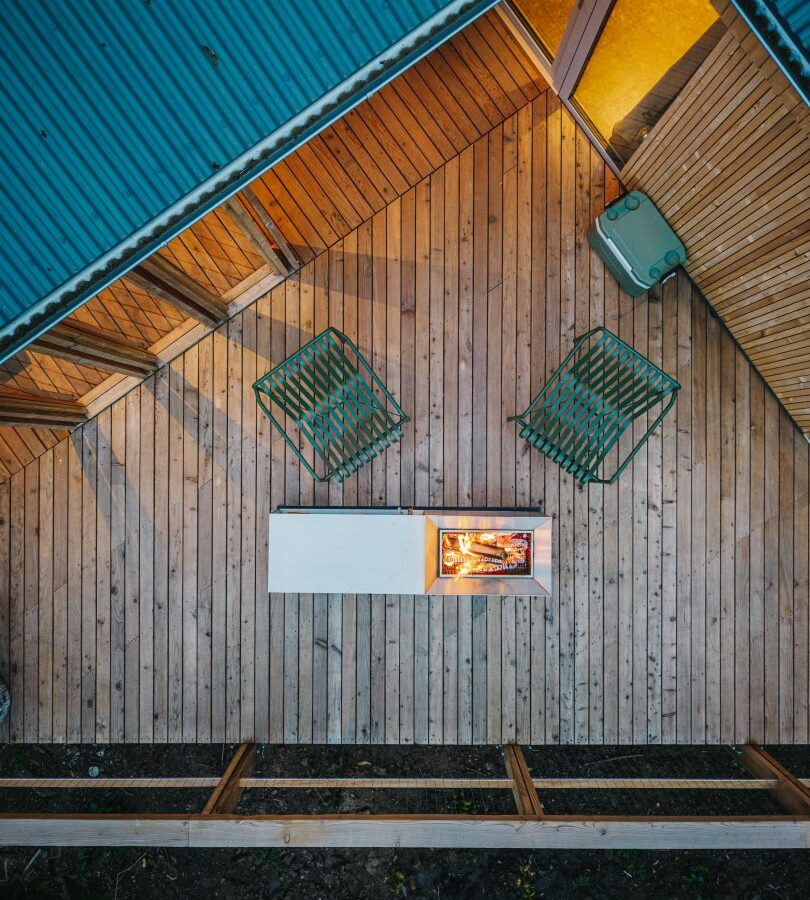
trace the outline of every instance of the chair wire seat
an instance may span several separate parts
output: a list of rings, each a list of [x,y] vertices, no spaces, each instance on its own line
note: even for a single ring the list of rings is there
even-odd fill
[[[350,339],[334,328],[328,328],[254,383],[253,387],[259,405],[304,466],[318,482],[327,482],[333,477],[341,482],[404,436],[402,427],[409,419]],[[296,427],[322,462],[324,471],[319,474],[273,412],[274,403]]]
[[[594,483],[610,484],[615,482],[674,404],[680,384],[606,328],[595,328],[579,338],[563,363],[524,412],[509,419],[521,425],[519,435],[583,484]],[[599,471],[607,456],[633,421],[659,404],[664,404],[662,410],[626,458],[612,475],[602,478]]]

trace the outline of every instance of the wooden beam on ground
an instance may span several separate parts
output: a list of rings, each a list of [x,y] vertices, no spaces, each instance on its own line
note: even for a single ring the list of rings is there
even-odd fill
[[[7,390],[0,392],[0,426],[11,426],[29,428],[70,429],[87,420],[86,409],[73,399],[45,394],[30,394],[20,391]]]
[[[788,811],[797,815],[810,816],[810,790],[773,757],[756,744],[746,744],[737,748],[741,764],[757,779],[775,779],[778,785],[770,790],[775,799]]]
[[[301,778],[269,777],[243,777],[238,780],[243,789],[311,789],[411,790],[513,790],[512,778],[459,778],[447,777],[425,778],[381,778],[319,777]],[[778,779],[736,778],[532,778],[535,789],[560,790],[665,790],[753,791],[775,789],[779,784]],[[62,778],[54,777],[27,778],[23,777],[0,778],[0,789],[110,789],[215,788],[221,781],[218,777],[183,777]],[[803,785],[810,786],[810,779],[799,779]]]
[[[224,320],[228,314],[227,308],[218,298],[171,263],[157,254],[153,255],[123,276],[141,288],[173,305],[186,314],[212,327]]]
[[[157,368],[158,360],[153,354],[146,350],[131,345],[122,337],[116,337],[91,326],[65,319],[29,345],[32,350],[105,371],[145,378]]]
[[[512,781],[512,789],[519,815],[535,817],[543,815],[543,808],[527,766],[524,754],[519,746],[507,744],[504,748],[507,773]]]
[[[246,207],[240,196],[236,195],[225,202],[224,207],[233,220],[248,238],[267,263],[278,273],[285,275],[289,274],[293,269],[282,257],[273,245],[262,227],[265,223],[262,219],[261,225]],[[254,207],[256,214],[260,214],[258,209]]]
[[[203,809],[203,815],[220,814],[233,814],[244,789],[239,779],[249,776],[252,772],[255,764],[256,744],[241,743],[235,752],[220,781],[213,791]]]
[[[217,777],[182,777],[126,777],[118,778],[110,777],[88,778],[77,777],[69,778],[0,778],[0,789],[15,789],[42,790],[63,789],[67,790],[78,789],[150,789],[191,789],[214,788],[221,782]]]
[[[1,814],[0,819],[0,846],[131,846],[218,847],[326,847],[574,849],[805,849],[810,847],[810,820],[784,816],[728,818],[714,817],[600,817],[552,816],[531,820],[516,816],[394,816],[356,815],[308,816],[129,815]]]

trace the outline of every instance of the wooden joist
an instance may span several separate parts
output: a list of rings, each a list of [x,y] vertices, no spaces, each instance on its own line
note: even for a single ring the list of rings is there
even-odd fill
[[[772,795],[788,812],[804,816],[810,815],[810,789],[763,749],[755,744],[747,744],[738,748],[740,763],[757,779],[775,779],[777,783],[771,790]]]
[[[27,428],[69,429],[85,421],[87,417],[84,407],[72,399],[44,394],[27,394],[21,391],[6,391],[0,393],[0,426],[13,426]]]
[[[507,773],[512,781],[512,789],[518,813],[524,816],[543,816],[543,808],[524,757],[522,750],[519,746],[508,744],[504,748]]]
[[[61,789],[66,790],[83,789],[100,790],[119,789],[128,790],[195,789],[213,788],[219,785],[221,779],[213,777],[178,776],[180,777],[105,777],[95,778],[89,777],[55,778],[0,778],[0,790],[16,789],[31,790],[48,790]]]
[[[287,275],[299,267],[299,262],[267,211],[249,187],[240,195],[235,195],[225,202],[224,207],[237,225],[246,235],[265,260],[278,274]],[[267,234],[275,241],[277,248],[273,245]]]
[[[262,202],[258,198],[250,186],[243,190],[241,195],[247,203],[254,211],[268,232],[288,264],[288,271],[297,270],[301,265],[301,260],[289,244]]]
[[[256,744],[242,743],[238,747],[225,772],[203,808],[203,815],[218,814],[232,814],[235,810],[244,788],[240,780],[252,773],[255,764]]]
[[[268,816],[150,815],[97,815],[0,814],[0,846],[131,846],[218,847],[331,847],[573,849],[738,849],[743,848],[806,849],[810,840],[810,820],[775,816],[762,818],[553,816],[529,821],[522,817],[399,815]]]
[[[152,353],[129,344],[124,340],[87,325],[66,319],[52,328],[30,345],[32,350],[109,372],[145,378],[154,371],[158,363],[157,359]]]
[[[156,253],[126,274],[125,278],[143,289],[173,305],[186,314],[210,326],[214,326],[227,317],[227,308],[218,298],[171,263]]]
[[[395,790],[513,790],[512,778],[486,778],[444,777],[425,778],[281,777],[241,777],[238,782],[243,789],[286,790],[318,790],[353,789],[377,791]],[[776,778],[555,778],[532,778],[535,789],[589,791],[599,790],[734,791],[753,791],[774,790],[780,786]],[[216,787],[221,783],[218,777],[170,777],[30,778],[22,777],[0,778],[0,790],[103,789],[195,789]],[[810,779],[800,779],[801,784],[810,788]]]

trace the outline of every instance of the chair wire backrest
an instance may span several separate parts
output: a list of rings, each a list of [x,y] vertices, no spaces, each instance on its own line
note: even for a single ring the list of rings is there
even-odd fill
[[[608,330],[598,327],[577,340],[574,348],[525,412],[513,417],[522,427],[519,435],[583,483],[595,482],[608,483],[615,481],[673,404],[679,387],[676,381]],[[609,478],[601,478],[598,471],[607,456],[633,421],[667,399],[671,400],[614,475]]]
[[[330,327],[257,381],[253,386],[259,404],[308,470],[320,482],[334,477],[341,481],[402,437],[402,426],[408,418],[351,341],[336,329]],[[325,472],[319,475],[284,429],[271,409],[274,403],[294,424],[324,464]]]

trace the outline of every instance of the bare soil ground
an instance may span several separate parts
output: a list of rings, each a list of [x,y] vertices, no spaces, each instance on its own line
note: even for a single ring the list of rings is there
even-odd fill
[[[618,896],[676,898],[790,898],[807,896],[807,851],[735,852],[577,851],[289,850],[60,849],[0,848],[0,897],[115,898],[341,898],[417,897],[422,898],[597,898]],[[262,747],[256,775],[368,777],[450,775],[469,777],[503,777],[500,748]],[[220,775],[233,749],[217,745],[153,747],[0,747],[0,772],[7,776],[101,775]],[[454,791],[246,791],[238,809],[242,813],[341,812],[513,812],[509,791],[458,792]],[[537,748],[526,753],[534,775],[651,776],[739,777],[738,763],[725,751],[714,748],[622,748]],[[162,812],[200,811],[208,791],[97,791],[0,791],[0,810],[9,811]],[[551,812],[670,812],[674,792],[615,792],[609,797],[559,791],[543,797]],[[738,814],[775,811],[768,796],[754,790],[706,798],[706,791],[679,797],[679,812]],[[800,778],[810,775],[810,747],[774,751]]]

